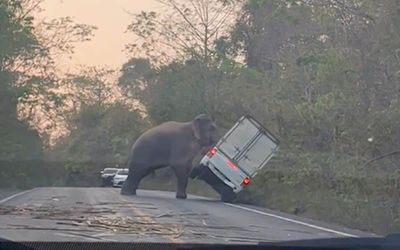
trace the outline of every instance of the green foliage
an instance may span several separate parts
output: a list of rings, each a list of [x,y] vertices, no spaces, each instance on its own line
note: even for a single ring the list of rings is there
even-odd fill
[[[55,73],[55,64],[52,57],[53,53],[59,55],[73,52],[73,43],[87,39],[94,27],[76,24],[69,18],[62,18],[58,20],[46,21],[34,20],[33,14],[39,9],[40,0],[0,0],[0,143],[0,183],[1,187],[17,188],[27,188],[43,185],[51,185],[53,180],[49,177],[59,178],[58,172],[59,168],[43,161],[44,136],[40,137],[40,129],[47,129],[40,122],[51,123],[50,118],[53,109],[60,105],[62,98],[62,94],[55,94],[54,88],[59,79]],[[35,112],[40,113],[39,118]]]
[[[99,181],[99,172],[106,167],[124,167],[126,163],[130,148],[134,141],[144,130],[144,128],[148,126],[141,116],[139,112],[130,110],[126,105],[119,103],[115,103],[105,106],[90,105],[92,106],[83,105],[78,113],[73,116],[70,121],[71,132],[68,137],[61,139],[53,150],[48,153],[49,157],[48,161],[55,161],[64,166],[68,178],[65,180],[67,185],[77,185],[84,186],[97,185]]]
[[[21,5],[23,1],[19,0],[15,1],[7,0],[0,0],[0,29],[2,34],[0,37],[0,63],[7,57],[12,57],[21,53],[24,49],[28,49],[33,46],[37,44],[36,38],[32,32],[33,31],[32,16],[27,16],[20,19],[15,14],[23,10]]]
[[[170,120],[191,120],[194,114],[205,112],[208,106],[204,105],[204,90],[206,83],[205,75],[207,70],[195,61],[189,61],[186,63],[172,63],[166,66],[163,66],[157,69],[151,67],[149,63],[142,60],[137,59],[128,61],[123,67],[122,75],[119,80],[119,85],[126,89],[133,97],[138,99],[143,104],[144,104],[149,115],[156,124]],[[137,68],[144,68],[141,72],[143,74],[138,74]]]
[[[273,127],[277,125],[276,131],[283,144],[279,155],[269,167],[269,171],[259,175],[244,200],[282,210],[375,232],[394,232],[398,227],[398,202],[390,191],[398,185],[391,180],[398,178],[397,168],[399,161],[396,156],[381,160],[368,167],[364,164],[369,158],[399,149],[398,133],[399,125],[397,121],[399,112],[398,100],[393,87],[400,80],[393,76],[392,67],[399,64],[388,56],[393,47],[375,42],[371,34],[381,34],[391,41],[398,41],[398,31],[391,30],[396,14],[389,14],[396,5],[393,1],[381,3],[373,16],[375,23],[371,23],[371,9],[365,9],[373,1],[364,1],[362,5],[345,4],[334,7],[312,1],[302,5],[288,8],[284,1],[251,1],[245,7],[246,13],[239,21],[233,34],[238,44],[244,44],[247,64],[265,73],[268,80],[245,101],[250,105],[256,100],[258,106],[266,104],[268,112],[256,112],[255,116]],[[280,21],[279,32],[287,31],[283,37],[268,26]],[[292,19],[300,14],[304,16],[294,24],[297,30],[293,30]],[[268,14],[273,12],[286,13],[278,16]],[[239,35],[252,32],[250,36],[244,37]],[[352,16],[352,20],[342,21],[346,17]],[[251,20],[246,24],[240,20]],[[265,67],[265,61],[272,67]],[[257,99],[263,95],[266,99]],[[266,48],[266,52],[259,49]],[[271,48],[268,44],[276,46]]]
[[[36,40],[32,32],[32,25],[30,17],[26,17],[22,19],[18,18],[15,13],[21,10],[20,1],[12,1],[0,0],[0,28],[1,32],[0,41],[0,143],[0,174],[1,186],[6,186],[11,184],[12,180],[19,179],[28,186],[27,171],[32,168],[32,163],[37,163],[41,161],[42,157],[42,143],[37,132],[33,130],[24,122],[18,119],[17,109],[18,93],[19,89],[15,88],[13,84],[17,77],[11,72],[4,67],[8,58],[16,56],[31,47],[36,45]]]

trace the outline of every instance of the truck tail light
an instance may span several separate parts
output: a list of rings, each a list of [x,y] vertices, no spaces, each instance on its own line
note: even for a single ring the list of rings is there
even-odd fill
[[[249,185],[250,183],[250,178],[249,177],[245,177],[242,182],[242,185],[245,186]]]
[[[212,148],[207,152],[207,156],[210,157],[214,156],[217,152],[217,149],[218,148],[214,147]]]

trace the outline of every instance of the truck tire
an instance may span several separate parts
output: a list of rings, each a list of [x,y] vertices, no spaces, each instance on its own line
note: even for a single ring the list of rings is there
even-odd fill
[[[197,174],[199,179],[203,180],[215,190],[220,196],[221,201],[226,202],[232,202],[236,199],[237,195],[237,194],[233,192],[232,188],[228,186],[223,182],[218,177],[214,175],[210,169],[206,166],[205,166],[200,165],[195,167],[198,168],[199,172]]]
[[[233,190],[231,188],[227,187],[222,190],[221,191],[220,193],[221,197],[221,201],[230,203],[234,202],[237,196],[237,194],[233,192]]]

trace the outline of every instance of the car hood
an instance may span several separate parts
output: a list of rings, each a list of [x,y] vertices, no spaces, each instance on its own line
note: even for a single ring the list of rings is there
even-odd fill
[[[380,236],[362,237],[351,237],[329,238],[315,239],[303,240],[287,241],[270,243],[272,242],[259,242],[258,245],[263,246],[286,247],[284,248],[293,247],[301,247],[305,249],[311,248],[326,249],[326,248],[333,249],[400,249],[400,234],[392,234],[385,237]]]

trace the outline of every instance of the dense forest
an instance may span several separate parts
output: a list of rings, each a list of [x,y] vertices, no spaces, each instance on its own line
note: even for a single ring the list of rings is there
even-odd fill
[[[0,186],[20,188],[48,185],[70,185],[89,186],[98,184],[98,173],[103,167],[124,165],[131,145],[141,133],[152,126],[168,120],[186,121],[201,113],[212,114],[222,134],[243,114],[252,114],[281,140],[280,152],[240,197],[241,201],[377,233],[399,232],[400,228],[400,25],[400,2],[396,0],[296,0],[254,0],[240,1],[218,0],[158,0],[164,11],[133,14],[126,30],[139,38],[126,45],[125,51],[131,57],[118,71],[101,67],[86,67],[74,74],[58,74],[56,57],[74,53],[74,44],[90,40],[96,27],[76,23],[69,17],[52,20],[38,20],[34,14],[40,7],[40,0],[0,0]]]

